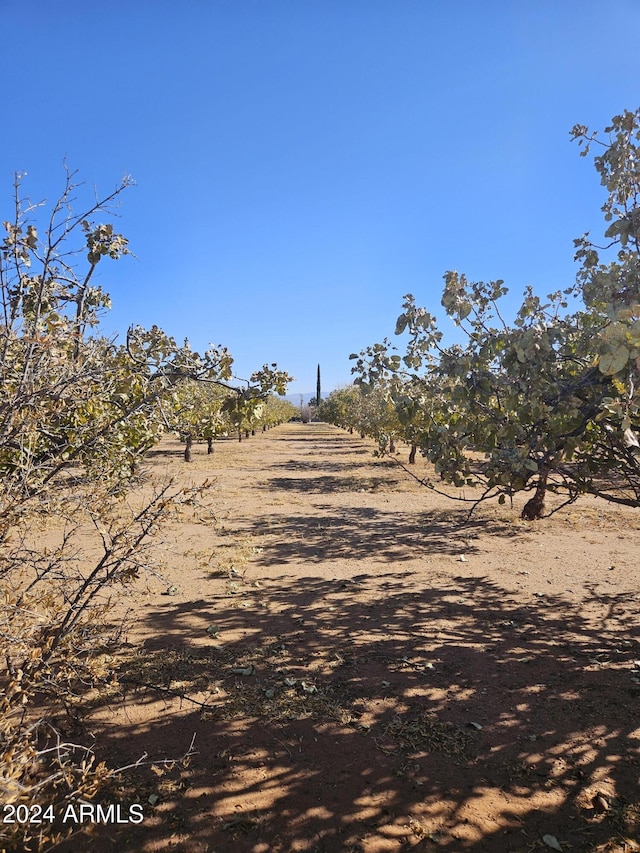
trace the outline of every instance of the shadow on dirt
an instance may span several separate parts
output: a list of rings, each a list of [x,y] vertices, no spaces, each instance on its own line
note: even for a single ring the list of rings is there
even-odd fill
[[[315,461],[309,460],[292,459],[286,462],[280,463],[276,463],[270,466],[269,470],[280,470],[298,472],[327,471],[351,473],[361,471],[366,464],[366,461],[358,462],[350,462],[330,461],[327,459]]]
[[[363,478],[355,476],[351,477],[324,475],[317,475],[310,478],[298,477],[282,477],[270,478],[263,486],[268,492],[276,490],[310,492],[320,494],[325,494],[338,491],[357,491],[362,492],[376,490],[390,490],[401,481],[399,476],[394,478],[389,476]]]
[[[169,599],[139,611],[147,641],[125,657],[118,672],[124,693],[110,704],[118,715],[112,727],[93,719],[98,706],[87,708],[87,723],[111,764],[127,764],[147,752],[157,769],[138,768],[118,796],[145,803],[145,823],[138,827],[98,827],[90,842],[92,851],[176,850],[185,853],[243,853],[428,851],[514,853],[555,849],[578,851],[631,851],[640,831],[640,727],[637,710],[640,693],[640,625],[637,619],[637,583],[616,595],[603,595],[588,581],[571,595],[539,595],[526,602],[487,577],[466,576],[463,567],[428,571],[429,553],[455,554],[461,546],[452,534],[465,512],[424,513],[417,518],[369,507],[314,506],[315,516],[302,507],[301,515],[266,513],[254,520],[254,534],[272,534],[241,576],[203,578],[201,600]],[[318,578],[309,567],[324,560],[350,560],[349,578]],[[509,526],[474,518],[464,529],[468,553],[474,531],[513,534]],[[285,488],[316,494],[331,486],[332,476],[319,474],[305,488],[295,476]],[[183,755],[195,733],[195,753],[188,766],[159,767],[158,760]],[[386,564],[374,575],[358,571],[358,559]],[[423,567],[394,568],[417,556],[425,558]],[[138,724],[140,705],[151,709]]]
[[[461,576],[439,579],[437,588],[424,588],[415,573],[393,572],[373,580],[365,576],[333,582],[307,576],[295,582],[284,576],[255,584],[240,582],[198,602],[170,603],[143,616],[154,639],[119,674],[130,693],[122,704],[167,701],[168,715],[147,726],[119,725],[117,742],[126,761],[148,751],[156,758],[179,756],[195,732],[198,752],[187,769],[166,772],[176,788],[164,797],[161,826],[131,831],[118,848],[133,851],[141,841],[178,825],[190,840],[171,849],[198,851],[315,850],[330,851],[396,849],[496,851],[547,849],[541,836],[551,834],[567,849],[586,851],[615,836],[632,836],[640,827],[640,812],[636,809],[640,738],[634,665],[640,646],[640,630],[629,594],[592,598],[602,613],[597,620],[584,619],[581,608],[553,595],[528,606],[518,605],[494,582]],[[473,824],[478,810],[489,808],[496,831]],[[224,639],[240,632],[247,636],[241,642]],[[178,792],[182,782],[190,794]]]
[[[515,537],[518,533],[511,526],[478,518],[466,522],[466,513],[457,511],[437,513],[424,513],[408,517],[402,513],[380,510],[369,507],[342,507],[339,516],[332,505],[317,504],[313,515],[299,515],[265,514],[246,529],[257,537],[266,535],[259,563],[266,566],[282,565],[289,562],[318,563],[330,560],[364,560],[395,563],[425,558],[435,554],[468,555],[478,549],[473,540],[479,532]]]

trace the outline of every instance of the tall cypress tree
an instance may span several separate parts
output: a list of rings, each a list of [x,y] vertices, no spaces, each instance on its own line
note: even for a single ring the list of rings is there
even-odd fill
[[[321,383],[320,366],[318,363],[317,372],[317,386],[316,401],[316,405],[319,406],[321,401]]]

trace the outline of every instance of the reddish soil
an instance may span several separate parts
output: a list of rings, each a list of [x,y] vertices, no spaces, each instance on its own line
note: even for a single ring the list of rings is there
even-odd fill
[[[180,461],[180,444],[168,440],[148,456],[152,479],[168,475],[196,484],[213,478],[209,501],[214,514],[174,521],[164,534],[164,576],[150,575],[133,604],[137,613],[119,663],[123,692],[88,709],[84,721],[110,765],[124,766],[147,754],[146,764],[129,773],[103,802],[144,803],[143,824],[98,826],[77,838],[69,849],[134,853],[171,850],[192,853],[459,851],[636,851],[640,840],[640,513],[585,499],[541,522],[521,522],[520,507],[481,506],[466,524],[468,508],[422,487],[391,460],[373,458],[373,444],[324,424],[290,424],[244,442],[221,441],[212,457],[198,446],[191,466]],[[162,764],[186,754],[195,734],[194,753],[186,763]],[[415,473],[423,477],[428,466],[418,461]]]

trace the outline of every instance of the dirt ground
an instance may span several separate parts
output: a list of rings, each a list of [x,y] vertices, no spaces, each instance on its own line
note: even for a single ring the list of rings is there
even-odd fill
[[[214,480],[208,499],[214,514],[171,522],[164,535],[162,576],[151,574],[127,602],[136,613],[119,666],[124,692],[86,709],[84,724],[111,765],[124,766],[146,755],[146,764],[126,774],[104,803],[144,803],[144,823],[96,826],[77,837],[69,849],[134,853],[171,850],[192,853],[236,853],[436,851],[640,851],[640,513],[585,499],[542,522],[521,522],[520,506],[484,506],[465,524],[468,508],[423,488],[392,461],[373,457],[373,443],[324,424],[288,424],[244,442],[220,441],[212,457],[199,445],[190,466],[181,461],[179,443],[168,440],[149,454],[151,476],[195,483]],[[194,741],[188,762],[161,763],[187,754]],[[424,462],[416,463],[417,475],[428,473]]]

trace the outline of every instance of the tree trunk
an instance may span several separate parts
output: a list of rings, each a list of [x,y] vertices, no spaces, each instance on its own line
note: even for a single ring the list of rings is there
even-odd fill
[[[551,470],[551,466],[548,464],[541,466],[538,477],[538,481],[534,495],[525,505],[521,514],[521,518],[527,520],[535,520],[543,517],[545,510],[544,498],[545,498],[548,477]]]
[[[213,444],[214,440],[212,436],[207,439],[207,451],[208,455],[212,454],[213,452]]]
[[[192,462],[192,434],[187,434],[185,441],[184,462]]]
[[[410,464],[414,464],[415,462],[416,454],[417,450],[417,446],[416,444],[412,444],[411,446],[408,460]]]

